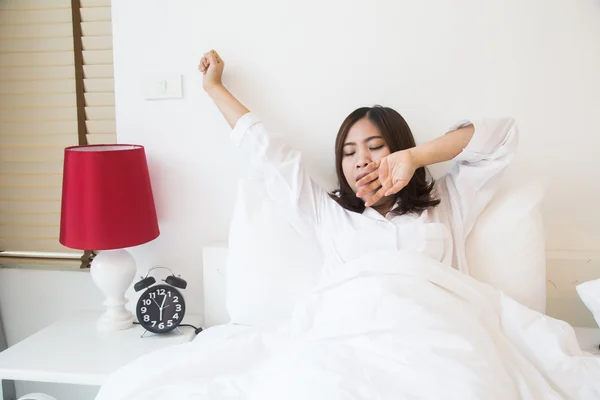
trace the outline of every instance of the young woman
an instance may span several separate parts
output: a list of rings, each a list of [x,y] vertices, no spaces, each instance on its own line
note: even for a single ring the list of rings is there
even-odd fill
[[[379,106],[359,108],[351,113],[340,126],[335,145],[337,174],[340,189],[331,194],[319,187],[302,168],[300,153],[289,148],[277,137],[268,133],[259,119],[234,97],[222,84],[224,61],[212,49],[201,58],[199,69],[203,75],[203,87],[233,129],[232,139],[260,170],[270,196],[280,204],[299,215],[313,228],[321,245],[326,260],[330,263],[344,263],[371,251],[399,249],[416,250],[467,273],[465,257],[465,240],[479,215],[491,199],[499,184],[499,177],[516,152],[518,131],[514,119],[498,119],[459,123],[442,137],[417,146],[407,122],[393,109]],[[428,177],[425,166],[455,159],[455,166],[436,183]]]

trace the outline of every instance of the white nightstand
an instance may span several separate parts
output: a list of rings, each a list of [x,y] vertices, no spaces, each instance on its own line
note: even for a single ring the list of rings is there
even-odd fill
[[[120,367],[147,353],[158,349],[191,341],[194,337],[194,329],[189,327],[180,327],[182,334],[175,330],[163,335],[146,334],[143,338],[139,338],[144,331],[139,325],[127,330],[113,332],[97,332],[96,321],[100,317],[100,312],[81,311],[57,322],[38,332],[0,353],[0,380],[18,380],[100,386],[109,375]],[[183,322],[198,327],[203,323],[201,315],[187,314]]]

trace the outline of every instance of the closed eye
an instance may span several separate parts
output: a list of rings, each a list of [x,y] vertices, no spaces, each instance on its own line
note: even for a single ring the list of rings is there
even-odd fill
[[[375,147],[369,148],[369,150],[373,151],[381,149],[386,145],[382,145]],[[349,153],[344,153],[344,156],[351,156],[355,154],[355,152],[347,152]]]

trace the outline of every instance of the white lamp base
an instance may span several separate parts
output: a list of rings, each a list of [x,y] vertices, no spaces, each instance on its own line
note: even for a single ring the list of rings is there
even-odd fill
[[[125,293],[133,281],[136,271],[136,266],[134,258],[130,253],[123,249],[116,250],[105,250],[96,255],[91,264],[91,275],[94,282],[100,289],[106,297],[104,304],[106,307],[106,311],[97,322],[97,328],[102,331],[115,331],[132,328],[134,319],[133,314],[124,307],[129,300],[125,297]]]

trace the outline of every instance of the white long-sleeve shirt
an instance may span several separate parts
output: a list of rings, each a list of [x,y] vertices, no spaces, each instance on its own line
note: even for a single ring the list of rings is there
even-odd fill
[[[412,213],[398,216],[391,213],[384,216],[372,208],[366,208],[362,214],[346,210],[330,197],[327,191],[318,186],[301,165],[301,153],[290,148],[278,136],[269,134],[260,120],[250,112],[239,119],[232,132],[232,139],[248,158],[248,165],[256,170],[266,186],[268,195],[290,215],[290,220],[298,230],[314,232],[322,249],[326,265],[341,264],[372,251],[408,249],[419,251],[468,274],[468,269],[465,257],[465,240],[476,220],[498,189],[501,172],[506,168],[516,151],[518,135],[518,129],[513,119],[487,119],[480,121],[463,121],[452,127],[449,131],[473,124],[475,128],[474,135],[466,147],[454,160],[454,167],[436,182],[435,190],[441,203],[420,213]]]

